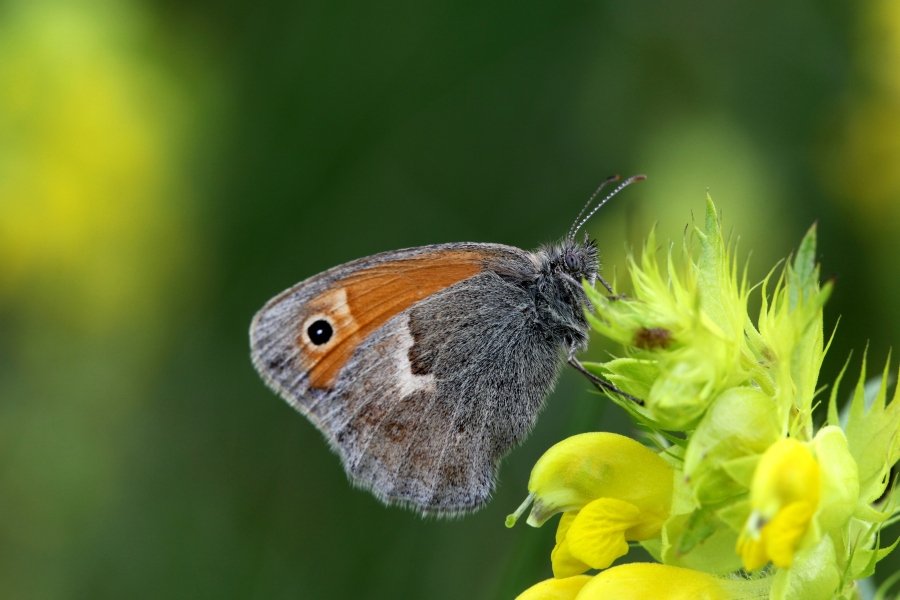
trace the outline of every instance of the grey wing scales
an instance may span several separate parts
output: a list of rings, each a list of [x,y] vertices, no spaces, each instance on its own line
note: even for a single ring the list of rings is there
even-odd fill
[[[354,385],[340,391],[341,406],[356,407],[340,419],[342,426],[335,430],[335,440],[350,476],[357,485],[371,490],[385,502],[405,505],[427,513],[454,514],[475,510],[487,502],[493,489],[498,461],[530,432],[545,397],[552,387],[560,365],[560,352],[541,332],[532,316],[533,305],[527,293],[507,283],[492,272],[485,272],[425,299],[390,321],[353,358],[358,370]],[[386,362],[392,365],[389,376]]]

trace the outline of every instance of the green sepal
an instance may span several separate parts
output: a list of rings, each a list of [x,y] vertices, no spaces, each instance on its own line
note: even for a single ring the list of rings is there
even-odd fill
[[[586,362],[582,364],[585,369],[592,374],[609,381],[625,392],[637,398],[646,398],[646,393],[631,375],[640,378],[640,369],[652,370],[656,368],[654,364],[641,365],[638,359],[622,358],[603,363]],[[638,405],[633,401],[613,393],[605,393],[608,397],[625,410],[639,423],[656,432],[661,432],[664,428],[662,424],[655,420],[646,407]]]
[[[850,402],[845,430],[850,451],[858,466],[860,487],[859,498],[861,502],[870,503],[879,498],[886,488],[891,467],[900,457],[900,437],[896,434],[900,428],[900,403],[896,389],[891,403],[886,404],[886,394],[889,378],[889,359],[886,365],[881,378],[878,391],[867,410],[866,377],[866,360],[864,356],[857,384]]]
[[[812,444],[821,473],[821,491],[820,506],[815,518],[823,533],[827,533],[844,525],[856,510],[859,493],[859,483],[857,465],[850,453],[844,432],[839,427],[827,426],[817,433]]]
[[[717,510],[716,513],[720,520],[731,528],[734,532],[740,532],[744,527],[752,511],[752,507],[748,495],[745,495],[726,506]]]
[[[708,508],[701,508],[686,516],[682,515],[677,516],[683,521],[683,526],[676,542],[673,546],[673,549],[677,555],[681,556],[689,552],[709,538],[717,530],[718,522],[714,512]]]
[[[659,375],[658,365],[652,361],[633,358],[617,358],[604,363],[593,363],[587,362],[582,364],[588,371],[598,376],[606,379],[627,393],[638,398],[645,399],[649,393],[653,383]]]
[[[841,426],[839,411],[837,404],[837,395],[844,376],[852,358],[852,352],[851,352],[838,375],[831,389],[828,406],[827,424],[833,426]]]
[[[761,454],[781,436],[782,427],[779,422],[771,399],[756,388],[740,387],[725,391],[718,397],[693,434],[685,456],[684,472],[689,479],[695,497],[699,503],[718,503],[737,494],[745,492],[748,486],[737,481],[724,467],[724,463],[737,459]]]
[[[837,558],[833,542],[829,536],[825,536],[815,547],[797,553],[793,566],[789,569],[778,569],[774,579],[769,600],[832,600],[841,582],[841,575],[837,567]]]
[[[670,518],[663,527],[662,544],[662,561],[666,564],[722,575],[736,571],[741,568],[741,561],[734,551],[738,534],[723,523],[712,509],[702,508],[688,514],[676,515]]]
[[[793,311],[797,305],[815,295],[818,290],[819,270],[815,260],[817,240],[817,224],[814,223],[807,232],[801,242],[794,261],[793,268],[788,274],[789,297],[789,310]]]
[[[875,540],[874,547],[869,549],[861,548],[854,548],[849,569],[851,579],[861,579],[873,576],[877,563],[886,557],[897,547],[900,542],[900,537],[890,545],[885,547],[880,547],[881,534],[880,529],[875,535]]]
[[[695,231],[700,242],[700,255],[698,263],[698,288],[700,292],[701,307],[713,321],[724,330],[728,329],[728,318],[722,302],[723,290],[721,285],[724,248],[724,243],[722,238],[716,210],[709,194],[707,194],[706,209],[703,232],[695,226]]]
[[[878,523],[883,522],[892,516],[890,512],[877,510],[873,505],[861,502],[858,502],[851,517],[871,523]]]
[[[752,478],[761,457],[761,455],[751,455],[722,462],[722,469],[736,482],[741,486],[749,489],[752,482]]]
[[[638,544],[647,551],[654,560],[661,563],[663,562],[662,555],[662,540],[658,537],[653,539],[640,542]]]

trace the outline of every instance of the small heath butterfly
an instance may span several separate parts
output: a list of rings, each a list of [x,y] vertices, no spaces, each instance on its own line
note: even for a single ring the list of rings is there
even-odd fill
[[[592,309],[582,287],[582,280],[607,284],[599,275],[598,247],[586,236],[580,244],[574,236],[594,212],[621,189],[645,176],[637,175],[623,182],[583,219],[579,219],[604,186],[591,197],[562,241],[530,252],[506,245],[482,243],[451,243],[386,252],[338,266],[309,278],[273,298],[255,315],[250,328],[252,362],[266,383],[319,429],[340,458],[352,484],[367,489],[385,503],[408,507],[427,514],[453,515],[477,510],[490,499],[500,459],[527,436],[566,359],[600,388],[629,397],[613,385],[588,373],[573,355],[587,346],[589,328],[583,312]],[[616,175],[603,183],[620,180]]]

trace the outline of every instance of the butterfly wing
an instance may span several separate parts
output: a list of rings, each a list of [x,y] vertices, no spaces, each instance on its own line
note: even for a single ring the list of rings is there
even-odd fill
[[[269,385],[306,416],[325,434],[355,484],[370,490],[383,501],[410,506],[425,512],[451,514],[477,509],[489,499],[499,459],[528,433],[559,368],[559,352],[536,324],[533,298],[515,281],[529,278],[536,270],[529,254],[513,247],[483,244],[447,244],[387,253],[340,266],[301,283],[270,301],[257,315],[250,330],[253,362]],[[332,333],[323,343],[321,332],[324,321]]]

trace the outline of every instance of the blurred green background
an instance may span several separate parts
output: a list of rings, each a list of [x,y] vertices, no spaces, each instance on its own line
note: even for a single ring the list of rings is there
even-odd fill
[[[575,431],[630,429],[620,410],[588,392],[584,380],[567,371],[531,438],[504,462],[495,499],[483,512],[453,521],[423,520],[353,489],[316,429],[263,386],[249,363],[247,331],[252,315],[271,295],[321,270],[367,254],[414,245],[455,241],[499,242],[529,248],[561,236],[593,188],[608,174],[646,172],[650,178],[618,196],[588,227],[603,247],[607,276],[657,220],[663,236],[677,239],[709,189],[757,279],[792,250],[812,221],[819,220],[823,274],[839,276],[825,327],[843,318],[821,381],[830,383],[852,347],[859,351],[871,340],[870,357],[879,364],[900,336],[900,7],[895,0],[849,2],[585,1],[355,3],[271,0],[0,0],[0,595],[4,598],[509,598],[547,575],[554,527],[505,529],[503,521],[525,496],[529,468],[546,447]],[[896,555],[878,573],[883,577],[899,565]]]

